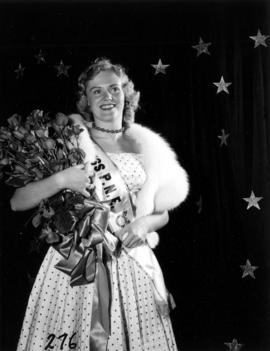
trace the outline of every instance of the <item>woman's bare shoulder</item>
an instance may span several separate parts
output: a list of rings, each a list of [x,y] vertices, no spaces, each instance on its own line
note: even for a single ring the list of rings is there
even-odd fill
[[[123,135],[121,142],[123,148],[123,152],[138,153],[140,152],[139,144],[133,139],[131,137],[127,135]]]

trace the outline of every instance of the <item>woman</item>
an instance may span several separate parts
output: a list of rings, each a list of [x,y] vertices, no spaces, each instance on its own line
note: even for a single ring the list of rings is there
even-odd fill
[[[165,140],[149,129],[134,123],[134,113],[138,106],[139,93],[134,90],[133,84],[121,66],[112,64],[108,59],[98,59],[80,75],[77,106],[80,114],[74,114],[69,117],[84,130],[80,135],[80,146],[86,153],[84,166],[75,166],[57,173],[46,179],[29,184],[25,187],[16,190],[11,200],[11,207],[15,210],[25,210],[37,206],[41,200],[47,198],[64,189],[71,189],[89,197],[88,189],[93,186],[89,180],[94,178],[95,193],[97,198],[110,207],[109,225],[104,237],[102,257],[97,266],[95,283],[71,287],[69,276],[55,268],[61,258],[60,254],[51,247],[42,264],[30,296],[17,350],[34,351],[51,349],[60,350],[120,351],[128,350],[173,351],[177,349],[168,313],[168,295],[159,266],[150,247],[155,245],[155,231],[168,223],[168,210],[176,207],[186,198],[188,191],[188,182],[186,173],[177,161],[174,153]],[[101,276],[108,275],[108,285],[101,283]]]

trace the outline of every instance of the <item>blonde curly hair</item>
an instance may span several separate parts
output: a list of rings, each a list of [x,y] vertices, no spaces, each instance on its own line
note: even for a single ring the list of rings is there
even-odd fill
[[[128,128],[130,124],[134,122],[135,118],[135,111],[138,109],[139,105],[140,92],[134,90],[134,83],[130,79],[127,74],[123,66],[119,64],[113,64],[109,59],[105,58],[97,58],[90,66],[81,73],[78,79],[77,104],[76,102],[78,111],[80,112],[87,121],[93,121],[93,117],[88,105],[87,100],[86,93],[87,83],[92,79],[100,72],[109,70],[114,72],[117,76],[121,78],[123,91],[124,91],[125,99],[123,114],[123,125],[124,129]]]

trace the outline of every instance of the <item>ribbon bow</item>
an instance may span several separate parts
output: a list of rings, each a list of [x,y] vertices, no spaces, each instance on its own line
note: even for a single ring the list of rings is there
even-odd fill
[[[66,235],[60,233],[58,234],[61,238],[60,243],[53,244],[53,247],[64,257],[55,267],[61,271],[71,276],[70,285],[73,286],[84,285],[92,282],[95,280],[96,270],[96,264],[97,260],[102,263],[102,243],[104,239],[104,234],[106,230],[109,216],[109,208],[97,201],[85,199],[83,203],[78,203],[74,205],[74,209],[68,211],[70,217],[69,224],[69,228],[64,228],[70,232]]]

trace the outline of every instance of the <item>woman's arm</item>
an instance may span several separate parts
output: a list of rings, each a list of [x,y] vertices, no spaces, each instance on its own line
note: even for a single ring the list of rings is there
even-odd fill
[[[136,219],[131,223],[129,224],[119,232],[118,231],[117,235],[123,243],[124,246],[129,247],[134,247],[140,245],[145,241],[147,233],[155,231],[161,228],[167,224],[169,219],[168,210],[163,212],[156,213],[149,215],[140,217]]]
[[[20,188],[16,189],[10,201],[11,209],[15,211],[21,211],[30,209],[35,207],[43,200],[53,195],[62,190],[68,188],[80,192],[87,197],[90,197],[87,189],[90,185],[89,179],[87,173],[84,169],[84,165],[77,165],[56,173],[49,177],[45,179],[27,184],[25,187]]]
[[[168,211],[164,211],[164,212],[155,213],[150,215],[144,216],[140,218],[139,218],[142,222],[148,234],[149,233],[158,230],[163,227],[168,223],[169,219]]]

